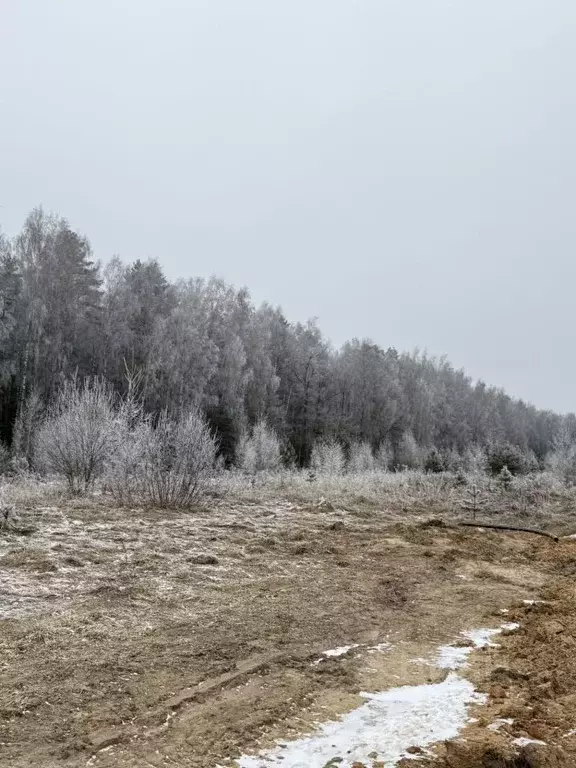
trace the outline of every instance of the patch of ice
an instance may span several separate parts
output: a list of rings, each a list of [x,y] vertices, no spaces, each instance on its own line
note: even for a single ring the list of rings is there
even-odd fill
[[[532,744],[546,745],[546,742],[540,740],[527,738],[528,737],[517,737],[512,742],[514,745],[522,747],[527,745]]]
[[[442,683],[416,686],[406,686],[375,694],[362,694],[368,701],[338,721],[323,725],[316,734],[280,746],[256,756],[243,756],[238,761],[239,768],[270,768],[275,765],[284,768],[321,768],[334,758],[342,758],[338,768],[349,768],[355,762],[369,763],[371,753],[377,753],[379,761],[390,767],[403,757],[407,757],[406,749],[411,746],[425,747],[439,741],[454,738],[467,720],[467,705],[475,703],[484,703],[486,695],[477,693],[470,682],[452,673]]]
[[[497,731],[505,725],[512,725],[514,722],[514,720],[510,718],[498,718],[492,723],[487,726],[488,729],[492,731]]]

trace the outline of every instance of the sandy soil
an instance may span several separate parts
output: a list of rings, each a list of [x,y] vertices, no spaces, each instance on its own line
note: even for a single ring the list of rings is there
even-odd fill
[[[234,766],[234,759],[299,735],[359,705],[359,691],[378,691],[398,685],[441,681],[447,672],[427,663],[439,645],[453,641],[463,629],[498,625],[506,608],[523,625],[518,634],[505,638],[501,650],[475,653],[471,673],[477,685],[491,695],[485,713],[459,746],[439,746],[439,764],[458,768],[501,765],[478,761],[483,740],[501,741],[502,760],[514,734],[536,737],[576,757],[576,739],[560,736],[576,726],[576,700],[570,700],[570,684],[576,680],[572,649],[576,619],[572,581],[576,568],[576,540],[553,541],[528,535],[426,525],[424,514],[408,523],[377,508],[344,513],[329,506],[297,506],[289,503],[217,507],[192,514],[113,510],[95,503],[31,509],[22,514],[16,531],[0,536],[0,766],[28,766]],[[515,723],[510,733],[488,730],[489,719],[508,716],[513,709]],[[472,758],[456,751],[472,741],[480,746]],[[326,650],[355,645],[343,655],[324,657]],[[506,763],[502,766],[551,766],[557,763]],[[546,604],[523,605],[524,599],[547,599]],[[547,706],[533,704],[541,692]],[[517,670],[516,674],[497,673],[498,668]],[[556,631],[547,622],[557,621],[563,629]]]

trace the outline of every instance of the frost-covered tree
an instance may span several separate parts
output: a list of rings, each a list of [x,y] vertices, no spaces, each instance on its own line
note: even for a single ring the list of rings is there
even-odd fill
[[[22,422],[28,397],[35,391],[43,410],[66,379],[103,376],[116,395],[126,395],[126,371],[141,376],[143,408],[154,419],[163,411],[175,419],[192,408],[200,409],[217,437],[219,452],[228,467],[234,463],[241,436],[249,425],[262,420],[281,437],[284,455],[293,457],[297,466],[309,467],[315,442],[334,439],[343,445],[387,446],[387,456],[373,456],[378,467],[420,467],[434,446],[449,466],[482,466],[482,454],[487,454],[496,475],[505,463],[512,472],[542,467],[563,424],[573,432],[576,419],[537,409],[452,367],[446,359],[382,348],[370,339],[354,339],[334,351],[315,322],[291,323],[279,308],[266,305],[256,309],[246,289],[237,289],[216,278],[169,282],[157,259],[126,264],[116,256],[102,269],[94,261],[88,239],[60,216],[33,209],[15,238],[0,237],[0,439],[12,442],[14,426]]]
[[[345,465],[345,457],[343,447],[337,440],[331,439],[317,441],[313,447],[311,459],[311,467],[317,474],[331,476],[339,476],[344,473]]]
[[[264,471],[274,471],[280,468],[281,462],[281,450],[280,441],[272,429],[268,426],[264,420],[260,420],[254,426],[249,434],[244,434],[241,438],[237,453],[237,462],[240,468],[246,472],[253,473]]]
[[[383,442],[378,447],[374,456],[375,464],[375,468],[381,471],[387,471],[392,467],[394,455],[392,447],[387,443]]]
[[[571,486],[576,484],[576,436],[573,432],[568,423],[564,423],[553,441],[552,449],[547,459],[547,467],[557,475],[567,485]]]
[[[396,448],[394,458],[395,464],[398,469],[417,469],[422,467],[423,461],[422,451],[418,445],[412,433],[408,431],[403,434],[401,439]]]
[[[374,456],[370,444],[366,441],[361,442],[355,442],[350,445],[347,466],[348,473],[359,473],[373,470],[376,465]]]

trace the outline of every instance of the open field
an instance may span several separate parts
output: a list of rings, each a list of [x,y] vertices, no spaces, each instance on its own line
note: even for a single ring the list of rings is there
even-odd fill
[[[0,766],[232,766],[237,758],[290,741],[361,705],[360,693],[442,681],[448,672],[434,664],[438,646],[453,643],[462,631],[516,621],[521,629],[502,637],[501,646],[473,652],[467,676],[490,698],[472,713],[477,719],[460,738],[419,757],[422,765],[544,768],[576,763],[576,715],[575,680],[576,540],[458,527],[463,491],[444,478],[408,477],[346,481],[346,487],[300,481],[298,485],[247,483],[193,513],[113,508],[104,497],[67,501],[58,487],[7,489],[18,515],[12,529],[0,534]],[[562,535],[574,532],[572,496],[529,486],[504,494],[494,491],[482,512],[483,519],[544,527]],[[496,731],[486,727],[499,717],[514,720]],[[543,741],[547,744],[512,745],[515,738]],[[323,656],[325,650],[349,648],[339,655]],[[370,764],[379,768],[386,764],[374,753]]]

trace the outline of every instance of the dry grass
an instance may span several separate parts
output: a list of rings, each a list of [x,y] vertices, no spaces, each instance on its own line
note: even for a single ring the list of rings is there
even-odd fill
[[[428,520],[436,517],[445,521],[473,517],[470,508],[470,488],[476,486],[480,491],[482,503],[477,513],[477,520],[491,520],[551,528],[562,535],[576,532],[576,488],[568,488],[553,474],[544,472],[516,478],[508,489],[487,475],[426,474],[420,471],[386,472],[379,470],[337,475],[320,474],[312,477],[307,471],[282,470],[249,475],[236,471],[223,472],[213,477],[203,504],[211,509],[280,504],[324,512],[338,510],[350,512],[365,520],[375,515],[392,520],[408,516],[413,520]],[[86,497],[74,500],[68,497],[65,484],[56,478],[43,479],[26,473],[0,483],[0,503],[11,503],[17,512],[28,509],[53,508],[63,504],[79,508],[96,505],[102,510],[118,508],[112,498],[98,489]],[[135,503],[134,508],[139,514],[144,509]]]

